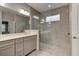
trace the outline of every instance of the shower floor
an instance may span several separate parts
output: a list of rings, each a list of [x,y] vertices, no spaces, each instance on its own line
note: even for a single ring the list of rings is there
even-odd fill
[[[35,51],[30,54],[29,56],[70,56],[70,55],[66,48],[64,49],[65,48],[61,48],[57,46],[53,45],[52,47],[44,43],[40,43],[40,50],[39,51]]]

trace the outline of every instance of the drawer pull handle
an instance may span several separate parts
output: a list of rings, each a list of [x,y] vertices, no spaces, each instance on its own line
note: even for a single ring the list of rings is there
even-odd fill
[[[76,39],[75,35],[73,38],[74,39]]]
[[[78,37],[74,36],[73,39],[79,39]]]

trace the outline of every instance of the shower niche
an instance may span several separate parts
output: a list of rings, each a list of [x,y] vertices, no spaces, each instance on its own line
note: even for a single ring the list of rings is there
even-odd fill
[[[8,30],[8,22],[6,21],[2,21],[2,34],[5,34],[9,33]]]

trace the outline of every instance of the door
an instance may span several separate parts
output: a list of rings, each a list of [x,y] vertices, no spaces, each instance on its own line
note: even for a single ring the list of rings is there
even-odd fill
[[[14,48],[14,40],[7,40],[5,41],[0,41],[0,56],[14,56],[15,55]]]
[[[79,56],[79,4],[76,3],[75,5],[74,3],[70,5],[70,19],[71,31],[71,39],[72,41],[71,40],[72,44],[72,55],[75,56]]]
[[[38,37],[34,36],[29,36],[31,37],[25,37],[24,40],[24,55],[26,55],[32,51],[32,50],[36,49],[36,38]]]
[[[23,38],[17,38],[16,41],[16,56],[23,56],[24,54],[23,47],[24,49],[23,45],[24,41],[23,43]]]

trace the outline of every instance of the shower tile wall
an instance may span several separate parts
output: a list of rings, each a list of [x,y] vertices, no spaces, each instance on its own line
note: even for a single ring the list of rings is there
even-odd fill
[[[45,23],[40,24],[40,30],[41,34],[40,39],[41,37],[41,42],[45,43],[51,46],[52,48],[54,45],[59,47],[64,48],[64,51],[65,49],[68,53],[69,55],[70,53],[70,38],[69,40],[70,36],[67,34],[70,33],[69,28],[69,6],[63,6],[65,7],[58,8],[54,10],[49,10],[51,11],[45,12],[43,14],[43,18],[47,16],[56,15],[56,14],[60,14],[60,21],[52,22],[51,24]]]
[[[38,29],[39,31],[39,27],[40,16],[41,14],[37,11],[35,9],[31,8],[31,29]],[[39,19],[36,19],[32,17],[34,16],[38,16],[39,18]]]

